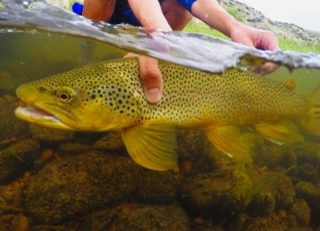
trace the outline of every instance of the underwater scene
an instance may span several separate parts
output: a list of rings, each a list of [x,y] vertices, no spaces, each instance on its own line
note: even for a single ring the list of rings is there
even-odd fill
[[[106,25],[92,25],[84,19],[79,19],[67,12],[39,2],[38,14],[25,2],[3,1],[4,8],[0,12],[0,231],[158,231],[320,231],[320,57],[311,53],[275,52],[260,51],[199,34],[177,33],[152,34],[136,28]],[[129,51],[160,58],[159,66],[164,78],[163,98],[158,104],[151,104],[146,101],[139,78],[138,58],[122,58]],[[269,63],[279,67],[272,73],[262,76],[252,71]],[[163,53],[158,44],[170,46],[172,53]]]

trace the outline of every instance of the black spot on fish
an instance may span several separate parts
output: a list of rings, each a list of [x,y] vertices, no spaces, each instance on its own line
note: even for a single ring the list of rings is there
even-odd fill
[[[47,90],[45,87],[41,86],[39,88],[40,93],[41,92],[43,92]]]

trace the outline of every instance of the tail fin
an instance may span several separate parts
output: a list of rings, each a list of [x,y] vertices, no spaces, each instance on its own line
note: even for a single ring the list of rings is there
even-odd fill
[[[318,85],[314,91],[310,94],[309,99],[309,109],[306,116],[299,122],[301,126],[302,126],[307,130],[312,133],[318,136],[320,136],[320,85]]]

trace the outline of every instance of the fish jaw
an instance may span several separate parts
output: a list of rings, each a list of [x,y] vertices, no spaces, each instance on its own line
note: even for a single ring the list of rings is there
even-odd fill
[[[20,119],[26,121],[30,123],[39,125],[50,128],[53,128],[65,130],[73,130],[71,127],[65,124],[58,118],[52,114],[49,113],[33,105],[29,106],[22,106],[18,107],[15,111],[15,115]]]

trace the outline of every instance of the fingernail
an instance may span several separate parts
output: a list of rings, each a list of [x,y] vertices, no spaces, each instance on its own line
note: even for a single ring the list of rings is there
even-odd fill
[[[158,103],[156,102],[160,101],[161,97],[161,94],[159,88],[150,88],[152,89],[148,89],[147,92],[147,98],[150,103]]]

